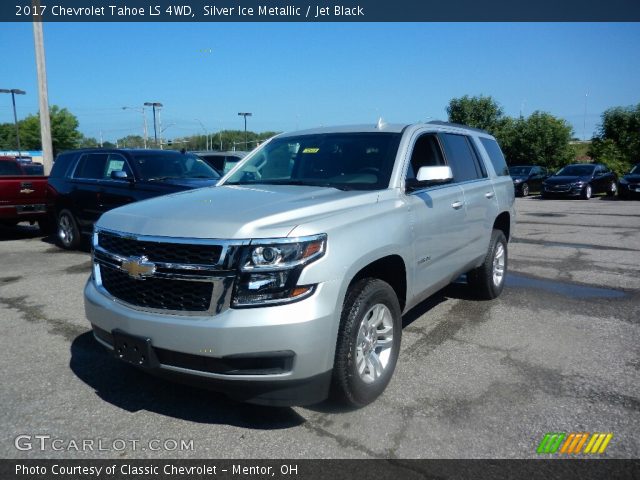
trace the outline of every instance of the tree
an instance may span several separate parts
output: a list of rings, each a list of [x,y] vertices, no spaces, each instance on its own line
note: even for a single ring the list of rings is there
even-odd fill
[[[455,98],[451,99],[446,110],[448,115],[449,121],[465,125],[476,128],[484,129],[493,134],[500,128],[504,120],[502,107],[490,96],[480,96],[470,97],[466,95],[460,98]]]
[[[572,162],[575,156],[575,152],[569,143],[572,137],[573,131],[572,127],[564,120],[545,112],[537,111],[527,118],[509,119],[502,124],[497,136],[509,164],[514,165],[520,164],[544,166],[549,169],[554,170]]]
[[[71,149],[77,148],[82,138],[82,134],[78,130],[79,123],[76,117],[65,108],[61,108],[55,105],[50,107],[50,114],[52,143],[54,155],[61,151]],[[25,150],[42,150],[40,131],[40,125],[39,114],[26,116],[26,118],[19,122],[20,126],[21,142],[23,142]]]
[[[633,163],[640,162],[640,104],[635,106],[623,107],[614,107],[606,110],[602,115],[602,122],[597,136],[593,139],[589,154],[599,162],[604,163],[619,174],[625,173]]]
[[[117,144],[122,148],[144,148],[145,144],[143,136],[137,135],[128,135],[128,136],[121,138],[117,140]]]

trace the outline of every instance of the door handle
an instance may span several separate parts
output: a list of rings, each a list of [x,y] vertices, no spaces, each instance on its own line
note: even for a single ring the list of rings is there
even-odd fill
[[[488,192],[484,194],[487,199],[490,199],[494,197],[495,195],[495,193],[493,192]]]
[[[464,202],[462,201],[456,201],[451,204],[451,207],[455,209],[460,209],[464,204]]]

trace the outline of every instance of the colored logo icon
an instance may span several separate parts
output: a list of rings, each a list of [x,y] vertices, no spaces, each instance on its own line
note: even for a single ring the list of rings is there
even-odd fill
[[[537,454],[553,454],[557,453],[562,454],[603,454],[608,446],[613,437],[613,433],[583,433],[549,433],[545,434],[537,449]]]

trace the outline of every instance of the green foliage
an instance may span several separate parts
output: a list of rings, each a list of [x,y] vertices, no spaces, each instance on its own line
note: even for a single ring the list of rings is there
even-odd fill
[[[117,145],[122,148],[144,148],[144,138],[139,135],[128,135],[128,136],[121,138],[117,140]]]
[[[96,148],[100,146],[100,145],[97,139],[92,137],[86,137],[82,135],[78,143],[78,148]]]
[[[617,174],[620,176],[628,172],[632,163],[614,140],[610,139],[605,139],[595,138],[592,142],[591,146],[589,150],[591,156],[598,162],[606,165]]]
[[[523,164],[541,165],[551,170],[555,170],[574,161],[575,151],[569,143],[572,137],[572,128],[565,120],[557,118],[548,113],[536,111],[529,117],[509,120],[497,134],[498,139],[510,165]]]
[[[77,148],[82,138],[82,134],[78,130],[79,123],[76,117],[65,108],[61,108],[55,105],[50,107],[50,115],[52,142],[54,155],[61,151],[71,149]],[[38,114],[28,116],[19,122],[21,143],[25,150],[41,150],[42,146],[40,132],[40,120]]]
[[[553,170],[572,162],[575,157],[575,152],[569,143],[572,137],[572,128],[566,121],[544,112],[537,111],[527,118],[522,117],[514,118],[505,116],[503,110],[497,102],[490,96],[473,97],[465,96],[460,98],[455,98],[451,100],[447,109],[449,121],[483,129],[494,135],[500,144],[507,160],[510,165],[523,164],[541,165]]]
[[[604,163],[619,174],[626,173],[632,164],[640,162],[640,103],[635,106],[623,107],[614,107],[606,110],[602,116],[602,122],[597,136],[593,140],[589,153],[596,161]]]
[[[466,95],[460,98],[452,98],[446,110],[448,115],[448,121],[486,130],[492,133],[498,129],[503,121],[503,108],[490,96],[484,96],[470,97]]]

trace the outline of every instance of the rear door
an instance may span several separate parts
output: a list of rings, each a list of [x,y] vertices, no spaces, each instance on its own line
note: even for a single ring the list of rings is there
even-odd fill
[[[109,154],[105,152],[92,152],[90,153],[84,153],[80,158],[73,172],[70,181],[71,185],[69,195],[69,202],[80,227],[85,230],[92,227],[93,223],[98,219],[101,213],[99,205],[99,191],[100,187],[99,183],[103,178],[106,167],[107,159]]]
[[[468,266],[486,255],[488,248],[494,221],[497,216],[498,206],[495,192],[484,164],[480,158],[472,138],[467,135],[455,133],[439,133],[443,145],[447,161],[453,170],[454,180],[463,190],[464,207],[466,215],[464,226],[464,240],[460,246],[459,255],[464,266]]]

